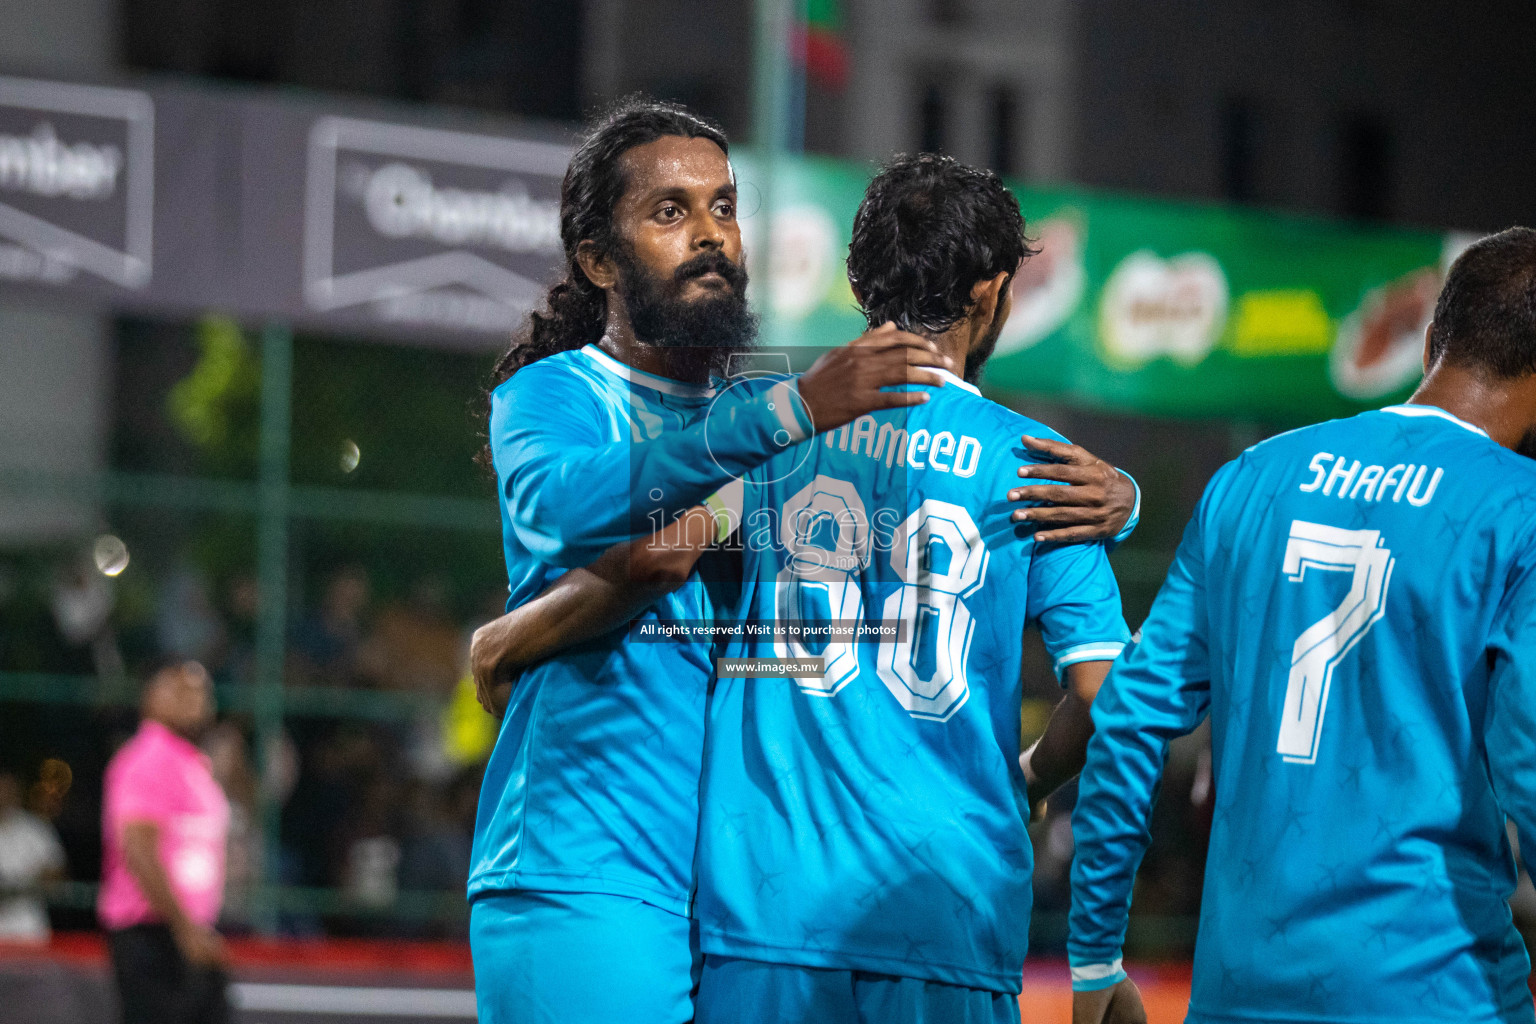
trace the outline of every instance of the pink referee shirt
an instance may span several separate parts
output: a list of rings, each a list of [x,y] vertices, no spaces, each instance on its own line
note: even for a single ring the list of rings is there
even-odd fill
[[[103,800],[103,880],[98,901],[98,917],[105,928],[116,929],[160,921],[127,868],[123,852],[123,830],[130,821],[153,821],[160,827],[159,854],[172,887],[190,920],[210,927],[218,918],[223,896],[226,849],[230,813],[227,800],[211,772],[208,758],[192,743],[155,721],[144,721],[137,733],[114,755],[105,772]]]

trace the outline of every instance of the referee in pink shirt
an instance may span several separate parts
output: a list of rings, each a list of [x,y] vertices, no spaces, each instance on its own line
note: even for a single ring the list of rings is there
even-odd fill
[[[103,804],[103,877],[97,913],[107,932],[125,1024],[223,1024],[230,1019],[223,942],[214,928],[223,898],[229,805],[196,741],[215,718],[211,682],[205,669],[193,661],[163,666],[150,677],[142,692],[140,729],[113,757],[105,772]]]

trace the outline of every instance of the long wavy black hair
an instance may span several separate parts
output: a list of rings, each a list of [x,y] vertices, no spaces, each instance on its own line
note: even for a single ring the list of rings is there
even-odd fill
[[[560,225],[565,260],[564,277],[549,289],[541,306],[530,313],[494,366],[483,396],[481,416],[488,425],[490,393],[523,367],[551,355],[597,342],[603,335],[607,317],[606,293],[587,278],[577,260],[578,245],[589,240],[601,254],[613,253],[621,241],[612,215],[628,184],[621,158],[630,150],[668,136],[709,139],[728,154],[728,138],[716,125],[678,105],[637,95],[623,99],[593,121],[569,165],[561,186]],[[490,468],[489,444],[480,453],[479,462]]]
[[[566,263],[564,277],[548,291],[542,308],[532,312],[496,365],[492,375],[492,389],[507,379],[518,369],[547,356],[595,342],[602,336],[607,314],[605,293],[589,280],[577,262],[577,249],[582,241],[591,241],[600,253],[612,253],[619,241],[612,214],[628,184],[621,159],[629,150],[667,136],[710,139],[728,153],[728,140],[716,126],[677,105],[633,96],[608,111],[591,128],[570,162],[561,186],[561,235]]]

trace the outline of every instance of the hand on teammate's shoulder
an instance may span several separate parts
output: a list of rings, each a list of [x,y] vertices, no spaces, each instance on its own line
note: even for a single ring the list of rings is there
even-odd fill
[[[1035,538],[1040,542],[1065,543],[1111,539],[1119,535],[1135,510],[1136,490],[1127,476],[1082,447],[1066,442],[1025,435],[1021,440],[1025,448],[1045,456],[1048,460],[1019,467],[1018,477],[1051,482],[1016,487],[1007,494],[1011,502],[1042,502],[1039,506],[1014,511],[1014,522],[1031,522],[1039,528]]]
[[[929,396],[923,391],[887,392],[882,388],[905,384],[928,384],[940,387],[945,381],[935,368],[954,372],[954,364],[932,341],[887,325],[869,330],[848,345],[826,353],[799,378],[798,389],[816,433],[842,426],[862,415],[882,409],[911,406],[925,403]]]

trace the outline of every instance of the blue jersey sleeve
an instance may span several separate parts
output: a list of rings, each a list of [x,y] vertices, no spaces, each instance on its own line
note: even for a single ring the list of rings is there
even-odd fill
[[[1076,851],[1072,867],[1072,903],[1068,948],[1074,990],[1109,987],[1125,976],[1120,963],[1134,877],[1148,844],[1151,808],[1171,739],[1194,730],[1208,710],[1210,677],[1203,535],[1213,498],[1231,472],[1231,464],[1212,481],[1187,529],[1167,577],[1136,640],[1105,681],[1092,707],[1094,729],[1072,819]]]
[[[1139,524],[1142,499],[1142,492],[1139,484],[1133,476],[1123,469],[1117,471],[1122,475],[1132,484],[1135,494],[1134,504],[1131,514],[1123,528],[1108,544],[1108,550],[1112,550],[1130,537]]]
[[[651,439],[612,441],[602,428],[608,417],[586,382],[556,366],[537,363],[525,368],[493,394],[490,433],[492,453],[506,508],[518,538],[536,558],[555,566],[572,567],[588,564],[608,547],[645,534],[680,511],[697,504],[742,473],[810,435],[810,426],[792,379],[762,389],[736,388],[721,397],[695,425]]]
[[[1069,665],[1085,661],[1113,661],[1123,649],[1130,635],[1124,621],[1119,590],[1102,543],[1038,544],[1029,567],[1027,619],[1038,625],[1059,680]]]
[[[1494,791],[1505,814],[1516,823],[1523,845],[1536,850],[1536,533],[1532,533],[1523,557],[1517,561],[1497,616],[1488,654],[1492,665],[1485,731],[1485,740]]]

